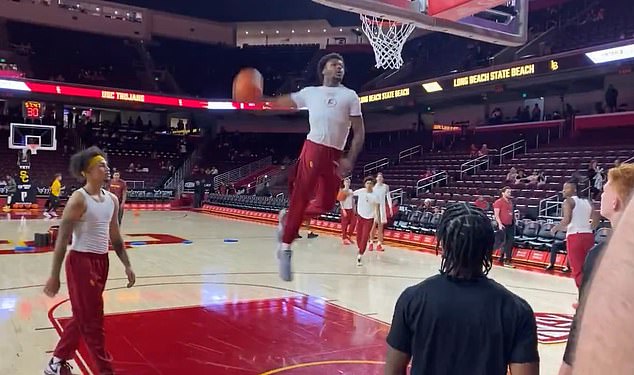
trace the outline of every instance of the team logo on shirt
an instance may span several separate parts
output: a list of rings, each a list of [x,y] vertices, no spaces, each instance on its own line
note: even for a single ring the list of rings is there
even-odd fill
[[[337,102],[335,98],[333,97],[327,99],[327,103],[328,107],[332,107],[336,106]]]
[[[566,342],[568,339],[573,319],[572,315],[553,313],[535,313],[536,322],[537,326],[538,342],[542,344],[553,344]]]

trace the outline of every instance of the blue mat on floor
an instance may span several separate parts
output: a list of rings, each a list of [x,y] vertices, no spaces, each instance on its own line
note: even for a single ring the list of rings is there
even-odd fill
[[[130,242],[130,245],[133,246],[142,246],[147,245],[147,243],[143,241],[137,241],[133,242]]]
[[[34,251],[35,249],[34,247],[30,246],[16,246],[14,249],[14,251],[18,252],[29,251]]]
[[[224,243],[236,243],[239,241],[236,239],[224,239]]]

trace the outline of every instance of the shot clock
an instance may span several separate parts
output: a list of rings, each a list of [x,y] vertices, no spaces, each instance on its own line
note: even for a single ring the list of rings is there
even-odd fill
[[[45,103],[38,101],[24,101],[22,106],[23,113],[23,117],[33,120],[37,119],[41,119],[44,115],[45,109]]]

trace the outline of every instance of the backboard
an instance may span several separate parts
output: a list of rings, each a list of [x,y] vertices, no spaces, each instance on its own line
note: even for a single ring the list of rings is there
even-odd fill
[[[525,44],[528,38],[528,0],[312,0],[317,3],[346,11],[412,24],[419,28],[452,34],[468,38],[501,45],[518,46]]]
[[[56,134],[56,130],[55,126],[16,123],[10,123],[10,133],[8,145],[10,149],[19,149],[26,150],[37,146],[37,150],[48,151],[52,151],[57,149]]]

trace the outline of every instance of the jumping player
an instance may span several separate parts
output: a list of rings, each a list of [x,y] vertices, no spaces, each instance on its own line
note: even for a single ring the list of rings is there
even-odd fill
[[[506,375],[509,368],[512,375],[539,375],[539,360],[536,322],[532,309],[527,302],[486,276],[492,267],[495,236],[491,221],[484,212],[468,203],[457,203],[449,206],[442,217],[436,234],[442,257],[439,274],[405,290],[397,301],[390,330],[387,339],[388,347],[385,369],[385,375],[405,375],[411,359],[411,375],[467,374],[472,375]]]
[[[80,180],[85,180],[85,185],[72,194],[63,212],[53,258],[52,271],[43,292],[50,297],[56,296],[60,288],[60,273],[67,246],[72,232],[72,241],[69,254],[65,261],[67,282],[73,317],[65,327],[52,358],[44,371],[45,375],[70,374],[70,366],[67,361],[73,357],[82,337],[93,358],[100,375],[114,374],[110,356],[105,347],[103,300],[102,294],[105,286],[109,268],[108,255],[109,240],[124,266],[128,281],[127,288],[132,287],[135,282],[135,274],[131,267],[119,230],[118,219],[118,201],[115,195],[102,189],[109,173],[104,153],[96,147],[91,147],[72,156],[70,163],[70,172]]]
[[[344,200],[340,201],[341,211],[342,240],[344,245],[351,245],[352,242],[351,238],[354,232],[356,224],[356,216],[354,208],[354,192],[350,188],[351,178],[345,178],[343,182],[343,187],[341,191],[345,196]]]
[[[356,230],[357,234],[357,245],[359,250],[357,258],[357,265],[362,266],[362,256],[370,243],[369,237],[376,215],[376,211],[380,203],[380,197],[373,190],[375,186],[376,182],[373,177],[366,177],[364,180],[364,188],[356,190],[353,194],[358,198],[357,203],[357,226]]]
[[[598,213],[594,210],[592,202],[589,197],[580,197],[577,183],[574,179],[565,183],[563,187],[563,194],[565,198],[563,205],[563,219],[550,231],[554,234],[558,231],[566,231],[566,235],[567,253],[575,283],[578,289],[580,287],[583,277],[583,265],[589,251],[594,245],[594,238],[593,229],[598,223]]]
[[[388,220],[388,216],[391,216],[393,207],[393,203],[388,185],[384,183],[384,179],[383,174],[379,172],[376,177],[376,183],[373,190],[379,200],[379,204],[375,221],[372,227],[370,238],[371,243],[369,249],[371,252],[373,248],[374,231],[378,231],[377,238],[378,236],[378,241],[376,249],[378,251],[384,251],[382,244],[384,237],[384,226]],[[387,209],[389,206],[389,212]]]
[[[124,210],[125,204],[127,196],[127,184],[124,180],[120,178],[120,172],[114,172],[111,180],[108,186],[108,190],[112,193],[118,198],[119,202],[118,222],[120,226],[122,221]]]
[[[322,86],[307,87],[298,92],[272,99],[272,105],[288,108],[308,108],[310,129],[298,160],[287,215],[281,214],[287,224],[277,226],[283,232],[282,241],[278,249],[278,256],[280,263],[280,277],[287,281],[292,280],[291,259],[292,254],[291,245],[295,239],[302,221],[308,217],[313,217],[329,211],[334,205],[342,177],[349,174],[363,146],[365,133],[359,97],[355,92],[342,85],[345,71],[343,57],[333,52],[321,58],[318,64],[318,73],[322,80]],[[343,152],[350,128],[354,131],[350,149],[345,157]]]

